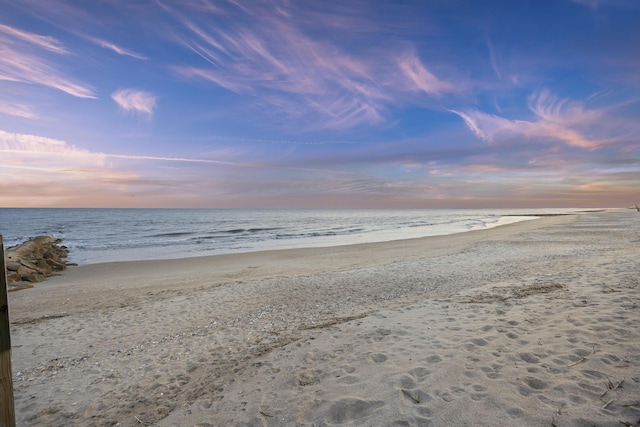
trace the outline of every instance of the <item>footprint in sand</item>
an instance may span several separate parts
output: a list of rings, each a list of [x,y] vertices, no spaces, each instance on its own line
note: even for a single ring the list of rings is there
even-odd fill
[[[316,384],[320,382],[320,377],[322,373],[321,371],[317,371],[307,370],[308,371],[299,372],[297,375],[297,385],[304,387]]]
[[[356,422],[372,415],[378,409],[387,404],[383,401],[365,400],[353,397],[344,397],[339,399],[329,402],[325,411],[325,421],[331,424],[341,425]]]
[[[519,408],[514,407],[506,410],[507,414],[512,418],[516,418],[515,419],[524,417],[525,414],[524,414],[523,410]]]
[[[583,390],[587,392],[593,397],[599,397],[602,391],[602,387],[597,387],[589,384],[583,383],[578,383],[577,385]]]
[[[606,375],[598,371],[590,370],[582,370],[581,373],[586,377],[600,379],[608,379]]]
[[[607,355],[604,355],[601,359],[602,362],[608,365],[610,365],[613,363],[620,363],[621,361],[622,360],[618,357],[614,355],[609,355],[611,354]]]
[[[475,401],[485,400],[488,396],[487,392],[486,394],[487,389],[486,387],[480,384],[475,384],[471,386],[472,393],[471,391],[469,394],[470,398]]]
[[[503,365],[494,363],[490,366],[488,366],[480,367],[480,371],[481,370],[485,373],[487,378],[492,379],[498,379],[502,377],[502,375],[500,371],[502,369]]]
[[[463,373],[464,376],[468,378],[476,378],[477,376],[477,372],[473,369],[466,369]]]
[[[432,372],[427,369],[423,367],[417,367],[408,371],[408,374],[415,378],[419,378],[421,379],[429,375]]]
[[[471,340],[472,343],[477,346],[486,346],[488,343],[489,342],[482,338],[476,338]]]
[[[541,360],[537,356],[531,353],[525,352],[519,354],[520,358],[524,361],[528,363],[537,363]]]
[[[386,354],[379,353],[371,356],[371,358],[374,362],[379,363],[380,363],[384,362],[388,360],[388,356],[384,355]]]
[[[583,404],[587,402],[587,400],[577,395],[571,395],[572,394],[568,395],[568,397],[571,402],[577,404]]]
[[[341,377],[337,379],[338,384],[339,383],[346,384],[351,385],[349,384],[354,384],[360,381],[360,380],[357,376],[351,375],[346,375],[348,376]]]
[[[535,377],[528,377],[524,379],[525,383],[531,387],[532,388],[537,390],[541,390],[545,389],[549,387],[548,383],[539,379]]]
[[[442,361],[442,358],[438,355],[431,355],[426,358],[426,361],[431,364],[433,364],[438,363]]]
[[[396,388],[401,390],[404,389],[412,389],[416,387],[416,383],[413,377],[405,374],[400,377],[396,382]]]
[[[446,391],[444,392],[436,391],[436,395],[446,402],[450,402],[454,400],[455,399],[450,393]]]

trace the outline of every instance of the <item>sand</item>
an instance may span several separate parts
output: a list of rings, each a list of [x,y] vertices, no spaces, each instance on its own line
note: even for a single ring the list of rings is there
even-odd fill
[[[625,210],[546,218],[456,235],[342,247],[276,251],[166,261],[115,263],[76,267],[33,288],[9,294],[16,414],[19,425],[222,426],[418,426],[427,425],[616,426],[640,424],[640,213]]]

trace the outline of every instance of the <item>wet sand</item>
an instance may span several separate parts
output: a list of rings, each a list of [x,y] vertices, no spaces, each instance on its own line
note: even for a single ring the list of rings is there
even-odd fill
[[[262,252],[176,260],[100,264],[73,268],[31,289],[9,293],[16,411],[19,425],[149,425],[172,426],[211,425],[517,425],[530,426],[633,425],[640,419],[640,215],[634,211],[615,211],[545,218],[456,235],[352,246]]]

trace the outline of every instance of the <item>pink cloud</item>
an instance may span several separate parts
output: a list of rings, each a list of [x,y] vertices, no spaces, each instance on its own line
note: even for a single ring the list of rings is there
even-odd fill
[[[173,70],[182,77],[203,79],[234,92],[259,97],[262,101],[290,99],[285,103],[279,101],[272,106],[294,118],[313,117],[313,122],[325,127],[346,128],[363,124],[376,124],[384,121],[389,108],[406,100],[408,95],[416,98],[421,95],[436,96],[456,91],[456,86],[435,76],[412,50],[382,50],[377,47],[368,47],[356,52],[348,52],[329,40],[311,36],[309,31],[316,27],[324,27],[324,22],[307,22],[305,12],[291,4],[278,10],[257,6],[250,9],[234,8],[214,12],[221,17],[239,13],[232,26],[214,25],[215,20],[200,20],[196,17],[189,19],[177,12],[172,12],[182,25],[183,31],[175,36],[175,40],[205,60],[209,64],[201,67],[173,66]],[[315,18],[329,20],[331,16],[314,13]]]
[[[178,200],[190,206],[201,202],[201,181],[212,178],[213,173],[209,165],[216,165],[215,173],[224,174],[224,168],[252,166],[223,160],[145,155],[113,154],[95,152],[81,148],[62,140],[35,135],[14,133],[0,130],[0,205],[8,206],[174,206]],[[230,156],[234,153],[218,152],[219,157]],[[171,168],[157,167],[171,163]],[[201,170],[200,175],[193,176],[195,170]],[[141,196],[135,200],[129,199],[132,195]]]
[[[476,110],[467,112],[465,112],[454,110],[448,110],[457,115],[463,119],[467,127],[480,139],[487,142],[492,142],[493,136],[496,126],[490,126],[495,122],[502,122],[503,126],[508,126],[508,121],[502,121],[505,120],[496,116],[483,113]],[[492,128],[486,130],[484,130],[488,127]]]
[[[21,103],[14,103],[4,102],[0,99],[0,114],[10,115],[24,118],[33,119],[39,117],[32,110],[28,105]]]
[[[603,116],[603,111],[594,109],[586,110],[584,103],[559,98],[548,90],[545,89],[529,98],[529,108],[541,121],[562,126],[584,126],[592,124]]]
[[[467,126],[478,138],[488,142],[492,142],[497,139],[518,136],[534,139],[548,139],[560,141],[570,146],[578,147],[587,150],[596,150],[612,143],[616,139],[611,137],[594,137],[590,131],[595,124],[602,121],[604,117],[604,111],[595,109],[587,110],[583,103],[558,98],[545,89],[529,98],[529,109],[535,116],[537,120],[523,120],[509,119],[477,110],[460,111],[449,110],[462,118]]]
[[[120,55],[133,57],[137,59],[144,60],[149,59],[145,56],[137,53],[127,49],[121,47],[115,44],[105,40],[99,38],[93,37],[85,37],[89,40],[104,48],[111,50],[115,52]]]
[[[125,111],[131,111],[145,114],[151,116],[156,105],[156,97],[152,94],[144,91],[133,89],[120,89],[111,95],[112,99],[119,105],[119,107]]]
[[[54,38],[26,32],[4,25],[0,25],[0,80],[37,84],[42,85],[65,92],[73,96],[83,98],[95,98],[94,90],[90,86],[74,81],[61,72],[58,65],[38,53],[38,48],[57,54],[64,54],[68,52],[61,43]]]
[[[420,60],[413,51],[402,56],[397,59],[399,68],[404,74],[415,89],[422,91],[428,94],[436,96],[444,92],[451,92],[455,90],[451,83],[441,80],[431,73]]]
[[[42,169],[55,170],[73,165],[93,165],[100,168],[105,166],[105,154],[92,152],[68,144],[64,141],[35,135],[13,133],[0,130],[0,151],[3,155],[0,163],[5,167],[36,167]]]
[[[66,54],[68,52],[62,43],[53,37],[40,35],[20,30],[6,25],[0,24],[0,32],[12,37],[12,38],[17,39],[58,54]]]

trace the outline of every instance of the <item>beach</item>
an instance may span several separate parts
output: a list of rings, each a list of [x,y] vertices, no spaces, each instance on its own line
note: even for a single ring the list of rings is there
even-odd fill
[[[332,426],[512,425],[531,426],[606,426],[637,425],[640,421],[640,214],[629,209],[540,218],[494,228],[443,236],[346,246],[268,251],[168,260],[94,264],[72,268],[34,287],[9,294],[16,415],[18,425],[175,426]]]

